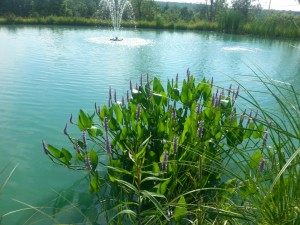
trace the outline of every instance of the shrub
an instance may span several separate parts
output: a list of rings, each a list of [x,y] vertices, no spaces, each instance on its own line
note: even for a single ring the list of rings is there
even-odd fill
[[[146,81],[141,77],[140,84],[134,87],[130,81],[130,89],[125,98],[118,99],[116,91],[109,90],[108,104],[101,107],[95,105],[95,112],[91,115],[80,109],[77,124],[70,117],[70,123],[78,127],[82,136],[78,138],[72,137],[65,125],[64,134],[69,138],[74,150],[58,149],[51,145],[47,145],[43,140],[43,147],[47,156],[54,162],[72,169],[86,170],[89,178],[89,192],[101,193],[98,201],[104,203],[101,213],[105,213],[107,223],[155,224],[171,222],[179,225],[188,221],[204,221],[213,223],[228,217],[246,221],[245,213],[233,204],[229,197],[234,189],[228,182],[232,176],[237,177],[238,172],[227,168],[228,163],[238,160],[234,155],[241,152],[250,146],[264,145],[266,140],[264,126],[257,121],[257,113],[251,113],[247,115],[245,111],[238,117],[235,103],[239,93],[239,89],[214,88],[213,81],[203,80],[198,84],[188,70],[187,75],[180,89],[178,79],[167,82],[166,90],[156,77],[150,82],[148,75]],[[257,171],[258,164],[262,159],[262,155],[257,155],[251,162],[253,171]]]

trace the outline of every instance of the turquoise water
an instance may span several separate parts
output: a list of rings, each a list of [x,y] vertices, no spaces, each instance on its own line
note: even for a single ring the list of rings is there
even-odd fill
[[[44,205],[56,195],[54,191],[71,190],[73,184],[84,178],[84,173],[71,171],[53,164],[43,153],[41,142],[42,138],[58,147],[69,144],[63,134],[64,125],[69,119],[70,114],[76,115],[80,108],[92,112],[95,102],[100,105],[107,103],[108,90],[110,86],[117,91],[120,97],[129,87],[129,80],[135,82],[139,80],[140,75],[148,73],[152,76],[157,76],[163,81],[174,78],[178,72],[180,78],[184,78],[188,67],[199,81],[204,75],[208,78],[214,77],[216,85],[229,86],[230,80],[235,79],[242,83],[246,88],[253,89],[257,88],[257,83],[249,77],[259,68],[274,79],[291,83],[300,91],[300,42],[295,41],[262,39],[250,37],[226,35],[209,32],[184,32],[141,30],[123,30],[119,36],[125,39],[121,42],[112,42],[108,40],[115,35],[109,29],[46,26],[0,26],[0,154],[0,171],[10,161],[9,170],[18,165],[8,183],[0,194],[0,216],[10,211],[27,207],[11,199],[37,206]],[[3,224],[17,224],[24,220],[24,212],[19,212],[3,218]],[[0,183],[8,176],[8,171],[1,174]],[[262,96],[258,97],[267,104],[269,100]]]

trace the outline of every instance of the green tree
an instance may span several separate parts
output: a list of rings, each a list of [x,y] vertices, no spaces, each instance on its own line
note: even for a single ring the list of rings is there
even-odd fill
[[[253,9],[260,9],[261,7],[258,1],[256,0],[232,0],[232,5],[233,9],[241,14],[244,18],[248,19],[250,12]]]
[[[214,21],[219,13],[223,11],[227,8],[226,0],[210,0],[209,20]]]

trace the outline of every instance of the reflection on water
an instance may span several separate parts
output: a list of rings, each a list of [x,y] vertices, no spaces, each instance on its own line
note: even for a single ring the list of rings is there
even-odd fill
[[[55,196],[53,189],[57,191],[65,189],[84,176],[84,172],[70,171],[52,164],[44,155],[41,146],[41,140],[45,139],[48,143],[55,143],[57,147],[65,146],[72,149],[63,134],[63,129],[71,114],[76,115],[81,107],[91,113],[95,102],[99,105],[107,103],[107,95],[109,86],[117,90],[119,96],[124,95],[129,87],[129,80],[136,82],[142,74],[148,73],[152,76],[157,76],[164,82],[175,77],[178,72],[180,80],[184,78],[188,67],[199,82],[204,75],[209,79],[213,76],[216,84],[227,88],[234,78],[240,82],[248,89],[259,89],[253,70],[259,75],[262,71],[276,80],[292,83],[296,89],[300,91],[300,43],[295,41],[259,39],[250,37],[217,34],[210,32],[185,32],[142,30],[122,30],[123,41],[113,42],[109,40],[113,33],[109,30],[101,30],[97,28],[85,28],[46,26],[0,26],[0,130],[1,134],[0,143],[1,158],[0,165],[5,165],[8,161],[12,160],[14,164],[19,164],[10,181],[0,195],[0,203],[6,207],[0,207],[0,214],[23,207],[20,203],[14,202],[12,198],[34,205],[43,205]],[[263,96],[257,97],[268,107],[272,107],[270,100]],[[12,224],[18,224],[18,215],[4,219]]]

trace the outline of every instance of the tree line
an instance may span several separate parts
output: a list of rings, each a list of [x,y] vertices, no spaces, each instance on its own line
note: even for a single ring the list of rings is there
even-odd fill
[[[162,16],[164,20],[175,22],[179,21],[179,20],[187,22],[203,19],[213,21],[230,9],[229,8],[228,1],[224,0],[208,0],[203,4],[186,4],[184,7],[179,4],[160,3],[153,0],[129,0],[132,4],[135,16],[137,20],[153,20],[157,15]],[[89,18],[97,16],[97,14],[99,7],[99,0],[0,0],[0,15],[4,16],[8,14],[12,14],[23,17],[41,17],[53,15],[54,16],[81,17]],[[251,12],[255,12],[261,9],[259,0],[231,0],[231,5],[233,10],[241,15],[242,17],[247,18],[251,16]]]
[[[151,0],[129,0],[131,3],[135,19],[139,27],[188,29],[209,30],[216,30],[228,33],[243,33],[267,36],[274,36],[300,38],[300,13],[292,13],[263,10],[260,4],[260,0],[206,0],[201,4],[162,2]],[[23,23],[20,18],[29,18],[30,23],[57,24],[70,24],[79,25],[90,24],[95,18],[97,22],[102,21],[104,25],[108,24],[110,19],[108,10],[101,7],[100,1],[106,1],[104,0],[0,0],[0,17],[6,18],[7,23]],[[124,12],[123,21],[133,18]],[[106,0],[108,1],[122,1],[120,0]],[[294,0],[297,5],[299,0]]]

